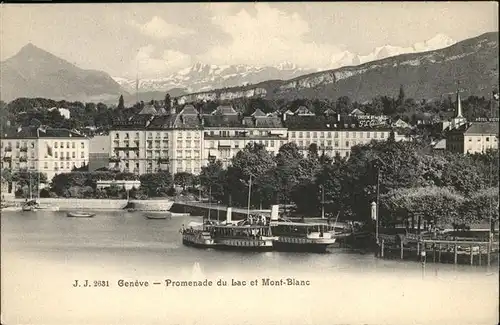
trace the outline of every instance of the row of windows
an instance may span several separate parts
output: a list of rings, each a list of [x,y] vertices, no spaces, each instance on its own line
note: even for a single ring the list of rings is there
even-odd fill
[[[388,132],[377,132],[373,131],[365,132],[357,131],[359,132],[349,131],[344,132],[328,131],[324,132],[312,131],[290,131],[290,138],[338,138],[340,134],[344,133],[346,138],[365,138],[369,139],[372,138],[376,139],[378,138],[383,139],[388,136]]]
[[[76,153],[75,151],[69,152],[65,152],[67,153],[61,151],[61,152],[54,151],[53,153],[53,157],[56,158],[64,158],[62,157],[70,158],[70,154],[71,156],[71,158],[76,158]],[[82,152],[80,152],[80,158],[85,158],[85,154],[82,150]],[[46,152],[45,154],[45,158],[48,158],[48,154]]]
[[[268,136],[271,130],[222,130],[220,131],[208,131],[204,132],[205,136],[219,136],[226,137],[243,135],[244,134],[248,136],[248,135],[259,136]]]
[[[65,148],[63,147],[75,149],[76,148],[76,144],[73,140],[73,142],[54,142],[54,148]],[[16,149],[25,148],[35,148],[35,142],[33,141],[29,142],[29,146],[26,141],[16,141],[15,143],[15,147]],[[10,142],[6,142],[6,147],[11,148],[12,148],[12,142],[8,141]],[[80,148],[84,149],[85,147],[85,142],[80,142]],[[3,140],[2,142],[0,142],[1,147],[3,148],[4,144]]]
[[[18,149],[22,147],[25,148],[35,148],[35,143],[34,141],[30,141],[29,144],[25,141],[16,141],[15,144],[15,148]],[[10,141],[5,143],[7,148],[12,148],[12,144]],[[3,148],[4,146],[4,141],[0,142],[0,146]]]

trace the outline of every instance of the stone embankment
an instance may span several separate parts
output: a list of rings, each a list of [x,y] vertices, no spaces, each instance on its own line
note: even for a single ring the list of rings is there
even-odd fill
[[[37,200],[41,205],[49,205],[57,207],[61,210],[120,210],[126,207],[129,201],[120,199],[86,199],[64,198],[41,198]],[[134,203],[135,209],[139,211],[169,211],[174,202],[169,199],[163,199],[161,200],[131,200],[130,202]],[[22,204],[26,199],[15,199],[15,203]]]

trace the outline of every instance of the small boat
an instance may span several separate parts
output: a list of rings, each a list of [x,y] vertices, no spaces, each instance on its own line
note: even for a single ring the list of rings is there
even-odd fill
[[[22,209],[20,209],[24,212],[36,211],[38,208],[38,204],[35,200],[31,200],[26,202],[22,205]]]
[[[95,213],[84,212],[80,211],[75,211],[77,212],[69,212],[67,213],[67,217],[82,218],[90,218],[95,216]]]
[[[156,220],[165,219],[169,218],[170,220],[172,216],[170,212],[166,211],[159,211],[157,212],[150,212],[146,213],[146,218],[149,219],[154,219]]]
[[[22,206],[22,211],[25,212],[35,211],[37,210],[35,206],[25,205]]]

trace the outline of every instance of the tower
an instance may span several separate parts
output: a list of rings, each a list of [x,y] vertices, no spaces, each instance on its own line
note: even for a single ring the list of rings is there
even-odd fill
[[[456,103],[457,101],[455,112],[455,118],[463,118],[461,104],[460,90],[459,85],[460,87],[460,81],[457,82],[457,86]]]
[[[451,129],[455,129],[463,125],[467,122],[463,115],[461,104],[460,87],[460,81],[457,81],[456,103],[456,104],[454,116],[451,121],[449,128]]]

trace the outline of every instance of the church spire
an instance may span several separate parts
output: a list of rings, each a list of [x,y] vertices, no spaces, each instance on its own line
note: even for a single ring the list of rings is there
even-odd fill
[[[457,81],[457,90],[456,103],[456,107],[455,118],[463,118],[462,111],[461,103],[460,90],[460,81]]]

